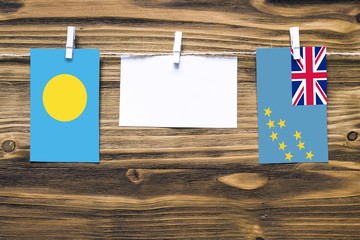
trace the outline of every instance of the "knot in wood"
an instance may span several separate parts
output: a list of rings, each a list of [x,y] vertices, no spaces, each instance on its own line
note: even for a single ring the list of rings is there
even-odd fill
[[[354,131],[352,131],[348,133],[347,138],[349,141],[355,141],[357,139],[358,133]]]
[[[356,20],[359,24],[360,22],[360,14],[359,12],[356,16]]]
[[[256,239],[254,240],[266,240],[264,238],[260,237],[256,237]]]
[[[2,145],[2,148],[4,152],[9,153],[14,151],[16,146],[16,145],[15,141],[11,140],[5,140]]]
[[[125,175],[126,175],[127,179],[131,182],[135,184],[138,184],[142,182],[144,178],[144,175],[142,170],[138,169],[128,169]]]

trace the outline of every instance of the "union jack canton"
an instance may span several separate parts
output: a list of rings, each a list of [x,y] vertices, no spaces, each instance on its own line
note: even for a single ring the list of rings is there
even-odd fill
[[[327,81],[326,58],[326,47],[301,47],[300,50],[301,58],[295,61],[291,55],[292,69],[292,106],[305,105],[327,105]],[[293,51],[291,48],[291,54]]]

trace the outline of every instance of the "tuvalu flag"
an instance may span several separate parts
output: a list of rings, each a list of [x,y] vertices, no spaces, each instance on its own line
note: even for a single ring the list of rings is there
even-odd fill
[[[65,59],[65,49],[30,49],[30,57],[30,162],[99,162],[99,50],[95,49],[75,49],[73,55],[73,59]]]
[[[268,49],[258,49],[256,53],[257,81],[258,117],[259,145],[259,163],[263,164],[278,163],[317,162],[328,162],[327,123],[327,98],[323,94],[326,90],[326,59],[317,59],[322,61],[322,65],[318,64],[320,69],[319,78],[313,77],[311,81],[309,76],[301,77],[299,73],[294,73],[294,70],[301,71],[310,70],[310,65],[305,65],[304,70],[293,66],[290,48],[272,48]],[[313,94],[306,94],[306,90],[311,89],[305,84],[312,84],[312,88]],[[311,53],[304,48],[302,52]],[[295,93],[296,103],[293,101]],[[321,50],[316,49],[317,53]],[[298,91],[294,90],[300,88]]]

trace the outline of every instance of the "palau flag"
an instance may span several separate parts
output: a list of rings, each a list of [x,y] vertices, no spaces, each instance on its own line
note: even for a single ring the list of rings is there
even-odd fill
[[[328,162],[327,121],[327,86],[326,63],[326,47],[301,47],[301,59],[297,60],[293,59],[290,48],[280,48],[258,49],[256,53],[257,81],[258,119],[259,143],[259,163],[263,164],[278,163],[317,162]]]
[[[30,57],[30,162],[99,162],[99,50],[95,49],[75,49],[73,53],[73,59],[65,59],[65,49],[30,49]]]

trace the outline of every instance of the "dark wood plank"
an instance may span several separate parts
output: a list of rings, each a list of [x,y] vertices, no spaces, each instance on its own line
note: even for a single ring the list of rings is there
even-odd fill
[[[254,55],[238,55],[238,129],[210,129],[130,128],[118,127],[118,110],[120,75],[120,58],[111,56],[101,56],[101,164],[29,164],[29,57],[0,57],[0,238],[9,239],[220,239],[357,239],[360,235],[360,139],[357,135],[360,131],[360,84],[358,76],[360,56],[328,55],[328,121],[330,162],[326,164],[306,164],[262,165],[257,164],[256,73]],[[29,48],[63,48],[66,40],[66,25],[77,25],[77,48],[100,48],[101,52],[172,52],[173,31],[183,31],[183,48],[184,52],[243,51],[252,52],[261,47],[289,47],[289,26],[300,26],[302,45],[327,45],[329,52],[360,52],[359,32],[360,6],[357,1],[327,1],[217,0],[213,1],[193,0],[170,1],[156,0],[101,1],[79,0],[50,1],[40,0],[11,0],[0,2],[0,54],[29,54]],[[76,143],[69,141],[69,147],[76,147]]]

